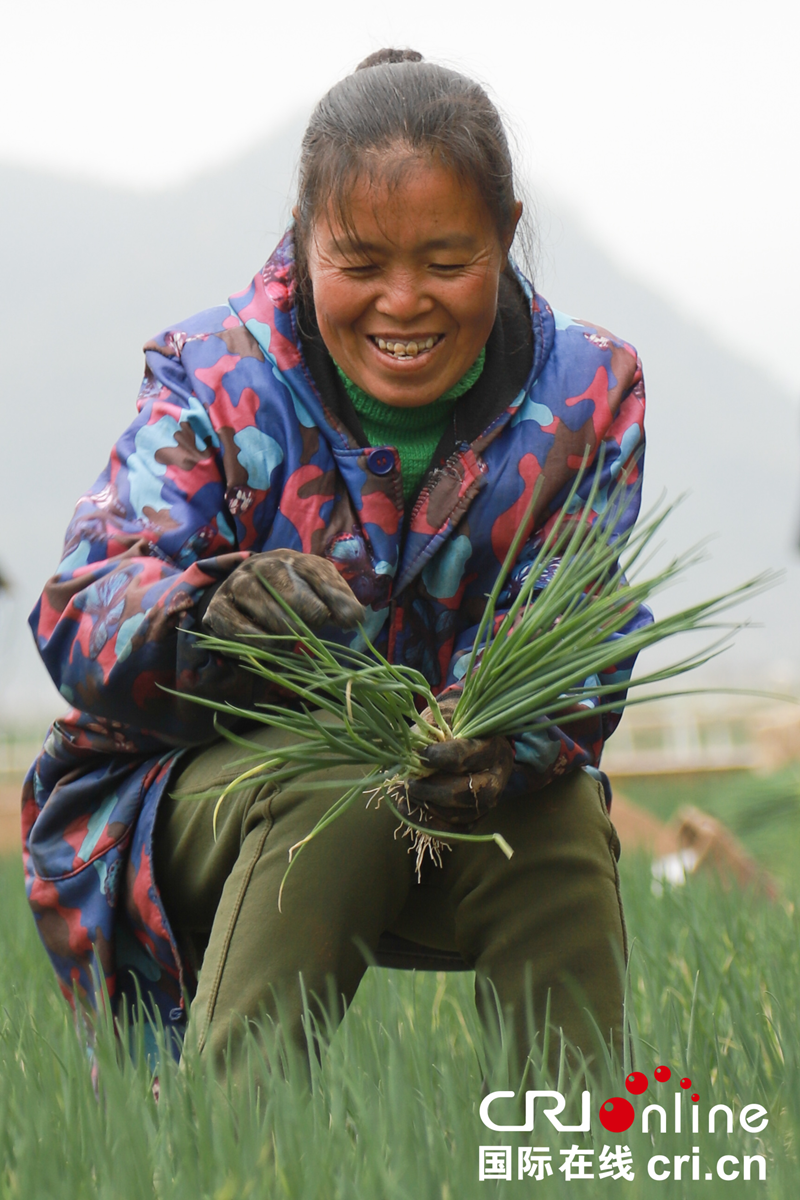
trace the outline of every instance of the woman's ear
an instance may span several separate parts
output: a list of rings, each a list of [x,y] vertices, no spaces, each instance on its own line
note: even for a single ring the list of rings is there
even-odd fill
[[[510,249],[514,239],[515,233],[523,212],[523,204],[518,199],[515,203],[511,220],[507,230],[503,245],[505,259],[507,260]]]
[[[291,213],[293,221],[297,224],[299,217],[299,209],[296,205],[292,209]]]

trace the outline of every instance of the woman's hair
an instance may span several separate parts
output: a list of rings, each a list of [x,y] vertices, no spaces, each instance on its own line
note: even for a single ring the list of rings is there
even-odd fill
[[[501,239],[505,239],[514,222],[515,194],[512,161],[504,126],[497,110],[480,84],[448,68],[424,61],[417,51],[386,49],[373,53],[322,98],[311,117],[302,142],[295,220],[296,284],[302,300],[311,301],[311,291],[307,265],[307,244],[314,222],[322,211],[330,211],[342,228],[349,231],[348,198],[357,179],[389,178],[390,186],[401,178],[409,160],[423,155],[436,160],[477,189]]]

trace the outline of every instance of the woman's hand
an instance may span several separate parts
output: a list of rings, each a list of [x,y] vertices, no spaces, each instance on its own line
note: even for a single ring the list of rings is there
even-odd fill
[[[240,564],[220,586],[210,600],[202,621],[203,628],[222,638],[250,640],[270,635],[293,633],[285,612],[260,581],[265,579],[304,622],[314,630],[331,623],[345,629],[355,628],[365,617],[364,609],[334,566],[324,558],[287,549],[279,549],[253,555]]]
[[[483,738],[455,738],[433,744],[420,753],[423,763],[435,772],[431,775],[409,781],[406,794],[398,806],[402,814],[434,831],[445,833],[449,830],[466,832],[496,805],[509,780],[513,767],[513,751],[507,738],[500,736]],[[445,720],[450,723],[458,698],[444,699],[440,707]]]

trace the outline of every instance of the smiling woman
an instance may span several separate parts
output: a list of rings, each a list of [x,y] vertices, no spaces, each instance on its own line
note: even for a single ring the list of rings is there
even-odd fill
[[[499,281],[522,208],[518,204],[513,223],[500,237],[477,187],[427,155],[422,156],[407,147],[399,179],[354,182],[348,197],[350,233],[329,209],[316,221],[309,240],[307,266],[320,333],[337,365],[360,387],[390,406],[415,407],[430,404],[460,380],[484,349],[496,317]]]
[[[410,786],[408,801],[432,832],[499,833],[516,850],[510,862],[485,843],[460,842],[418,877],[390,810],[355,806],[307,846],[277,905],[289,851],[351,785],[338,769],[287,789],[272,781],[233,791],[212,821],[220,794],[240,772],[239,732],[270,751],[292,739],[292,707],[280,687],[257,692],[253,674],[209,649],[201,631],[256,644],[288,633],[287,608],[345,648],[376,648],[391,661],[422,671],[446,716],[456,702],[491,588],[527,512],[519,553],[495,611],[512,602],[585,461],[574,504],[605,513],[612,486],[617,529],[629,529],[638,511],[644,404],[642,372],[634,349],[605,331],[554,312],[508,258],[521,210],[502,122],[479,84],[410,52],[382,50],[322,98],[304,138],[293,226],[246,290],[149,341],[137,417],[112,450],[109,465],[76,508],[60,566],[31,618],[42,658],[73,710],[54,727],[25,784],[23,825],[30,900],[66,995],[92,1004],[100,973],[115,1004],[156,1006],[180,1045],[191,1000],[188,1033],[219,1072],[239,1070],[244,1029],[277,1017],[288,1041],[303,1042],[303,1003],[334,1016],[388,938],[414,961],[475,969],[481,1002],[493,992],[516,1032],[521,1055],[543,1050],[545,1017],[587,1058],[620,1032],[625,945],[607,781],[598,769],[604,742],[619,719],[583,700],[580,721],[512,737],[452,738],[424,751],[428,775]],[[286,727],[236,723],[223,739],[196,697],[251,710],[261,701],[286,703]],[[625,661],[588,682],[623,689],[633,664]],[[628,629],[649,619],[647,612],[631,610]]]

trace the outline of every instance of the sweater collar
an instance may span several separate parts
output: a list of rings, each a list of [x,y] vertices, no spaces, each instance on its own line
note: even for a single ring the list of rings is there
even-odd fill
[[[472,388],[483,372],[487,351],[482,347],[479,355],[460,380],[435,400],[426,404],[409,408],[384,403],[368,393],[348,377],[334,359],[334,364],[339,378],[352,403],[359,415],[388,430],[416,429],[421,431],[435,428],[452,410],[457,400]]]

